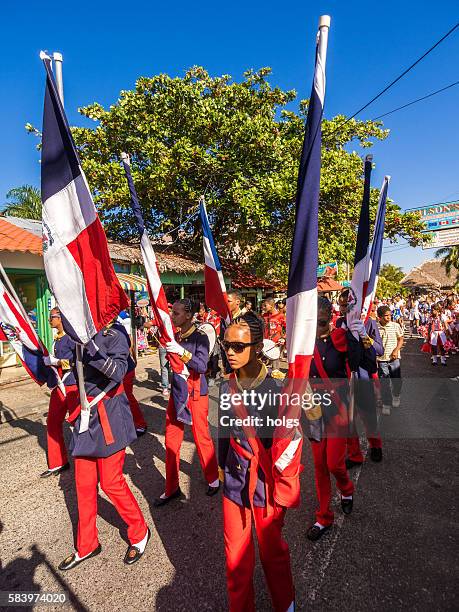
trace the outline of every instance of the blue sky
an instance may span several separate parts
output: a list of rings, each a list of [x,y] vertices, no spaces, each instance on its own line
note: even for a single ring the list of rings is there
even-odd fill
[[[77,3],[45,4],[30,1],[16,3],[6,0],[0,10],[3,52],[0,61],[3,94],[0,98],[0,128],[2,136],[3,160],[0,176],[0,205],[9,188],[26,183],[39,185],[39,165],[35,139],[24,131],[26,121],[41,127],[44,80],[44,72],[38,57],[40,49],[63,52],[66,108],[71,124],[84,124],[85,120],[77,113],[77,107],[96,101],[106,106],[116,101],[120,90],[132,88],[137,77],[162,72],[180,76],[187,67],[197,64],[205,67],[213,74],[230,74],[237,79],[245,69],[272,66],[272,83],[286,89],[295,88],[301,97],[308,97],[311,84],[314,54],[314,40],[319,14],[331,14],[332,20],[329,42],[325,115],[329,117],[339,113],[352,114],[426,50],[459,20],[458,0],[367,3],[362,1],[292,1],[285,3],[258,0],[223,3],[206,0],[196,4],[179,0],[173,3],[145,2],[129,3],[113,0],[109,3],[83,0]],[[392,130],[389,139],[373,147],[374,162],[373,185],[379,185],[385,173],[393,176],[389,193],[404,209],[440,201],[459,199],[458,158],[459,124],[459,86],[433,98],[386,118],[385,126]],[[371,118],[459,79],[459,34],[458,30],[405,78],[359,117]],[[434,255],[432,250],[401,248],[385,245],[384,259],[407,269]]]

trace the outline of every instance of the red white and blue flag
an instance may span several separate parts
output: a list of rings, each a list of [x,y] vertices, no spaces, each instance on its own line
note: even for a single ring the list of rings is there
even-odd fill
[[[371,189],[370,185],[372,166],[372,156],[368,155],[365,160],[364,165],[364,188],[362,204],[360,213],[354,262],[354,268],[348,300],[348,311],[346,319],[347,328],[350,328],[353,322],[361,319],[370,276],[371,261],[370,250],[370,193]]]
[[[137,223],[140,239],[140,247],[147,277],[150,300],[150,304],[154,312],[160,338],[160,342],[162,346],[174,339],[174,333],[166,296],[161,281],[156,256],[146,229],[139,201],[137,195],[130,168],[130,161],[128,155],[122,152],[122,160],[129,188],[131,205]],[[188,406],[189,398],[187,381],[189,376],[189,371],[177,354],[169,353],[168,358],[171,364],[172,374],[171,388],[177,419],[182,422],[188,424],[192,424],[192,416]]]
[[[381,263],[384,235],[388,188],[391,176],[385,176],[383,182],[380,192],[376,219],[372,242],[370,250],[370,270],[368,283],[364,302],[362,312],[368,318],[376,293]]]
[[[117,278],[109,255],[106,237],[98,216],[78,155],[52,73],[50,58],[42,52],[41,56],[47,74],[44,106],[41,165],[41,190],[43,206],[43,253],[45,270],[50,288],[59,306],[65,331],[78,343],[85,344],[100,330],[128,306],[128,300]]]
[[[203,232],[203,240],[205,267],[204,275],[205,281],[205,304],[219,314],[227,325],[230,323],[231,319],[227,296],[225,283],[219,258],[216,249],[212,233],[208,219],[204,198],[200,200],[200,215]]]
[[[325,71],[328,34],[328,24],[319,28],[316,51],[316,59],[314,79],[309,105],[297,184],[295,224],[289,271],[287,299],[287,354],[289,367],[288,374],[289,379],[308,379],[310,366],[314,350],[317,324],[317,277],[318,255],[318,215],[321,161],[321,129],[325,92]]]
[[[40,385],[47,383],[52,387],[57,386],[57,378],[55,372],[43,363],[43,359],[48,353],[38,336],[29,318],[15,296],[9,290],[0,276],[0,341],[9,342],[19,358],[22,364],[32,379]]]

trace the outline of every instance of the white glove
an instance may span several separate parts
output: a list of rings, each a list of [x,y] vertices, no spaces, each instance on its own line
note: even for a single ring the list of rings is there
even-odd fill
[[[351,323],[349,328],[351,332],[357,332],[361,339],[362,338],[366,337],[367,333],[363,321],[359,320],[356,320]]]
[[[60,362],[60,360],[51,355],[46,355],[48,356],[44,356],[43,360],[45,365],[50,366],[58,366]]]
[[[172,353],[177,354],[181,357],[185,352],[185,350],[177,341],[173,340],[167,343],[166,344],[166,350],[168,353]]]

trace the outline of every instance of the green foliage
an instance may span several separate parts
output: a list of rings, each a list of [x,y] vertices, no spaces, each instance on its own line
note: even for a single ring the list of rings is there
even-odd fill
[[[437,250],[435,254],[436,258],[442,257],[442,264],[445,268],[448,275],[455,272],[456,274],[456,279],[454,287],[455,290],[459,290],[459,245],[456,246],[446,247]]]
[[[405,274],[401,268],[392,264],[387,263],[382,265],[380,270],[377,291],[377,295],[383,297],[393,297],[396,295],[405,295],[408,291],[400,285],[400,281],[404,278]]]
[[[93,190],[102,222],[110,237],[125,240],[135,236],[135,225],[130,211],[128,188],[119,161],[122,150],[131,155],[132,171],[148,231],[155,238],[170,230],[175,240],[179,224],[184,230],[176,243],[189,252],[195,250],[200,253],[200,225],[196,218],[184,228],[182,223],[197,207],[199,196],[205,193],[208,212],[220,253],[225,257],[239,257],[241,253],[259,274],[286,280],[293,231],[295,191],[308,101],[300,101],[298,113],[290,109],[297,93],[273,87],[268,82],[269,68],[245,72],[242,82],[234,82],[230,76],[211,77],[202,67],[193,67],[181,78],[173,78],[165,74],[139,78],[134,90],[121,91],[118,101],[106,110],[97,102],[79,110],[82,114],[98,123],[95,128],[72,128],[89,184]],[[323,131],[319,255],[321,261],[352,262],[363,186],[362,161],[357,152],[348,150],[351,144],[367,149],[374,139],[383,140],[389,135],[379,122],[351,120],[344,125],[345,117],[341,115],[323,122]],[[416,245],[421,241],[421,224],[416,216],[402,213],[396,204],[390,202],[387,215],[387,236],[392,240],[402,237]],[[372,194],[372,214],[374,219],[378,194],[376,189]]]
[[[11,189],[6,195],[7,201],[4,205],[2,212],[3,215],[7,215],[29,219],[40,220],[42,215],[42,206],[40,190],[33,186],[29,185],[23,185],[23,186]]]

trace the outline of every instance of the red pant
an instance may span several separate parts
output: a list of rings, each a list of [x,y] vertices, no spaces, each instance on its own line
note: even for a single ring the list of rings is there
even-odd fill
[[[138,428],[143,429],[147,427],[147,424],[140,409],[139,404],[133,393],[133,387],[135,375],[135,370],[130,371],[132,372],[127,373],[123,380],[123,384],[125,393],[128,399],[131,412],[134,422],[135,427]]]
[[[79,405],[79,397],[77,385],[66,386],[66,395],[65,398],[61,390],[57,387],[52,390],[49,405],[47,419],[47,435],[48,465],[49,469],[60,467],[67,463],[68,459],[63,436],[63,425],[67,412],[71,413]]]
[[[218,479],[218,469],[213,442],[209,432],[208,417],[208,395],[195,400],[190,398],[189,406],[192,414],[192,431],[201,465],[206,480],[209,484]],[[184,434],[184,424],[177,420],[172,395],[169,399],[166,418],[165,444],[166,448],[166,496],[171,495],[179,486],[179,474],[180,450]]]
[[[135,544],[141,541],[146,535],[147,527],[145,520],[137,502],[127,484],[123,472],[125,451],[124,449],[106,458],[80,457],[75,457],[75,476],[79,517],[77,537],[77,551],[80,557],[89,554],[98,546],[98,533],[96,524],[98,483],[99,479],[101,488],[105,492],[128,527],[128,538],[131,544]]]
[[[316,520],[325,526],[332,524],[334,519],[334,514],[330,507],[331,499],[331,483],[330,474],[333,474],[336,480],[337,487],[344,496],[352,495],[354,490],[354,484],[349,478],[345,465],[346,442],[346,438],[342,437],[331,437],[322,439],[320,442],[311,441],[312,452],[314,461],[316,486],[319,503],[319,508],[316,514]]]
[[[255,553],[252,532],[252,517],[255,522],[260,558],[276,612],[285,612],[294,600],[294,589],[290,563],[290,555],[288,545],[282,538],[282,531],[286,509],[275,505],[273,514],[267,515],[265,508],[252,507],[253,509],[242,507],[223,496],[223,515],[227,584],[230,612],[251,612],[255,610],[253,579],[255,563]]]
[[[349,459],[350,459],[356,462],[363,462],[364,458],[361,451],[359,437],[357,436],[347,438],[347,452]],[[370,448],[382,448],[382,442],[380,437],[367,437]]]

